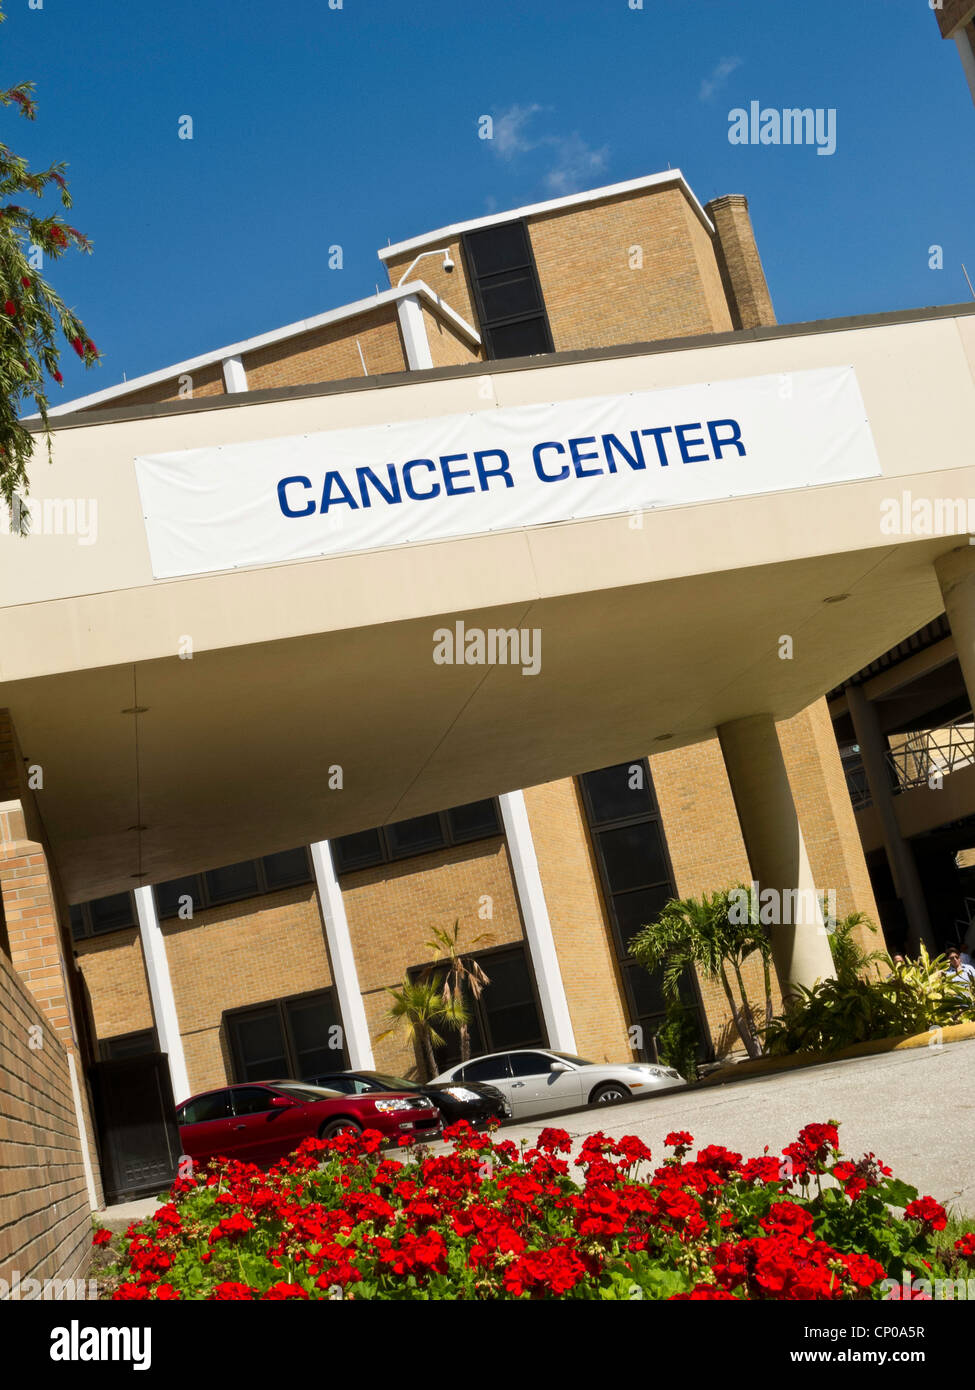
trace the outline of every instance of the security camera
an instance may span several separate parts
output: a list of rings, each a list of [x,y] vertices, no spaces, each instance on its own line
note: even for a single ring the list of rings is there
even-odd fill
[[[445,253],[442,268],[445,273],[452,273],[455,268],[455,263],[451,258],[449,253]]]

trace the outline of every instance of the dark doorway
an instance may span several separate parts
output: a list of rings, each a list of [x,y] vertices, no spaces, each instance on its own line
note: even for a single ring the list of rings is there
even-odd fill
[[[113,1204],[166,1190],[175,1176],[181,1149],[166,1055],[157,1052],[97,1063],[90,1070],[90,1079],[99,1134],[106,1202]]]

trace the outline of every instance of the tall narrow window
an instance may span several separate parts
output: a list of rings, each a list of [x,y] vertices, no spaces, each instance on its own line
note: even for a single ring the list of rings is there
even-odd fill
[[[654,1061],[657,1055],[656,1036],[665,1021],[666,1007],[660,971],[650,974],[627,953],[631,941],[641,928],[654,920],[669,899],[677,896],[659,809],[656,802],[649,767],[644,758],[584,774],[579,779],[612,930],[615,948],[624,986],[629,1022],[640,1025],[643,1057]],[[683,981],[681,993],[702,1037],[706,1038],[696,981],[690,972]]]
[[[553,344],[527,228],[523,222],[511,222],[465,234],[464,248],[474,293],[478,317],[489,359],[497,359],[553,352]]]

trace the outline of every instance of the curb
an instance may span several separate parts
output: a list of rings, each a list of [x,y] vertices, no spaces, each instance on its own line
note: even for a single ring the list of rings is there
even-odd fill
[[[870,1040],[833,1052],[812,1052],[751,1059],[722,1068],[696,1084],[700,1087],[727,1083],[735,1080],[820,1065],[835,1061],[870,1055],[880,1055],[894,1051],[940,1046],[975,1038],[975,1021],[932,1029],[920,1034]]]

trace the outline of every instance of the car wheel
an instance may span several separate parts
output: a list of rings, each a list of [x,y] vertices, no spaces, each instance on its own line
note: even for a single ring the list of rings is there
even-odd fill
[[[354,1120],[347,1118],[338,1118],[324,1124],[319,1131],[319,1138],[323,1140],[330,1139],[341,1133],[362,1133],[362,1126]]]
[[[589,1097],[589,1104],[594,1105],[608,1103],[630,1098],[632,1092],[622,1083],[613,1082],[598,1086]]]

